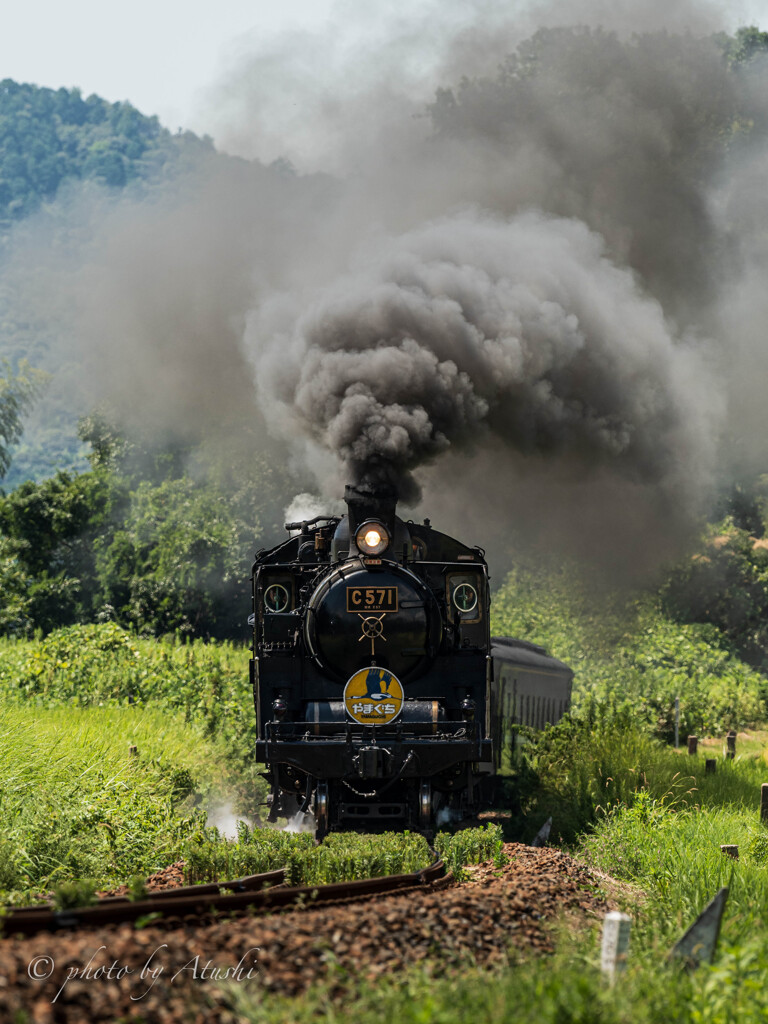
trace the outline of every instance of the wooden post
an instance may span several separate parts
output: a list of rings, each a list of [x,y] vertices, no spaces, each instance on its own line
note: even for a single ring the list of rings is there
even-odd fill
[[[602,937],[601,970],[609,981],[613,982],[616,974],[625,968],[629,947],[631,919],[627,914],[615,911],[605,914]]]
[[[705,774],[714,774],[716,771],[716,767],[717,763],[716,759],[705,759]]]
[[[132,756],[138,756],[138,747],[135,745],[130,745],[129,748],[129,755]]]
[[[688,736],[687,740],[688,754],[691,755],[695,755],[697,752],[698,737],[694,736]]]
[[[736,748],[736,739],[737,735],[734,730],[730,730],[726,737],[727,750],[726,757],[731,760],[735,758]]]
[[[740,859],[739,858],[739,849],[738,845],[732,845],[729,844],[725,845],[721,845],[720,848],[722,853],[736,860]]]
[[[760,816],[762,823],[768,823],[768,783],[763,783],[761,786],[761,795]]]

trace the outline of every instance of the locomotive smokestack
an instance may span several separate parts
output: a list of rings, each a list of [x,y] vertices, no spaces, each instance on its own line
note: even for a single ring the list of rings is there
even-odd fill
[[[368,479],[356,484],[348,484],[345,488],[344,498],[349,510],[349,518],[350,532],[353,537],[359,525],[369,519],[379,519],[390,532],[390,536],[394,536],[396,507],[398,499],[398,492],[390,482]]]

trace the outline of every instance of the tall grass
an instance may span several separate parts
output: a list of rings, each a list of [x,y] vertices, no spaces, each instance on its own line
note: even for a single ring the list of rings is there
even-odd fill
[[[485,971],[467,964],[458,969],[431,965],[380,979],[374,987],[367,979],[352,980],[343,972],[330,971],[328,983],[315,987],[298,1000],[266,994],[258,981],[231,986],[218,1005],[226,1005],[243,1024],[336,1024],[354,1019],[355,1024],[378,1024],[382,1021],[396,1021],[400,1024],[553,1024],[757,1024],[768,1018],[768,988],[764,984],[768,963],[765,951],[755,947],[724,951],[716,964],[689,973],[665,961],[662,954],[655,962],[631,963],[618,985],[607,986],[598,969],[598,938],[595,934],[580,937],[579,948],[572,942],[554,958],[521,960],[514,956],[509,966]],[[339,989],[345,992],[343,1002],[338,1002]]]
[[[647,931],[655,937],[663,937],[669,941],[693,920],[720,887],[728,885],[730,891],[723,935],[726,942],[742,944],[759,935],[768,948],[765,913],[768,902],[768,828],[760,823],[757,813],[733,808],[674,808],[643,793],[631,808],[619,807],[608,814],[581,843],[582,854],[591,862],[618,878],[627,880],[642,888],[646,898],[641,919]],[[724,855],[719,847],[724,844],[739,845],[740,858],[737,862]]]
[[[756,811],[759,804],[761,783],[768,780],[768,767],[760,757],[718,758],[716,774],[706,774],[704,756],[690,757],[666,745],[637,723],[626,710],[592,704],[579,718],[568,718],[529,740],[510,783],[523,819],[522,836],[530,840],[542,821],[552,816],[554,840],[572,843],[615,806],[631,806],[639,792],[668,804],[690,807],[728,807]]]
[[[219,880],[286,867],[290,882],[313,884],[419,870],[429,864],[432,856],[422,836],[408,833],[379,836],[333,835],[318,849],[312,835],[240,826],[236,840],[230,840],[205,824],[205,808],[195,809],[194,800],[221,786],[221,743],[206,736],[202,723],[185,723],[157,709],[133,707],[92,708],[0,706],[0,902],[22,902],[63,882],[89,878],[102,888],[125,882],[133,875],[144,875],[184,858],[188,882]],[[447,857],[458,869],[501,848],[500,830],[492,826],[439,838]],[[138,747],[138,755],[130,754],[129,745]]]
[[[48,888],[58,880],[92,876],[102,884],[123,881],[133,873],[147,873],[180,858],[184,840],[200,822],[201,812],[184,811],[181,804],[196,789],[214,785],[221,771],[218,747],[204,736],[202,726],[175,721],[160,710],[132,708],[28,708],[0,705],[0,889],[28,891]],[[128,753],[130,744],[138,746],[138,757]]]
[[[218,744],[220,762],[227,768],[227,789],[237,813],[255,817],[265,797],[265,784],[253,759],[256,728],[253,698],[248,679],[248,650],[229,643],[182,642],[172,636],[158,639],[140,638],[113,623],[94,625],[78,625],[55,631],[40,641],[0,638],[0,704],[33,706],[37,708],[76,707],[154,707],[200,729],[203,737]]]

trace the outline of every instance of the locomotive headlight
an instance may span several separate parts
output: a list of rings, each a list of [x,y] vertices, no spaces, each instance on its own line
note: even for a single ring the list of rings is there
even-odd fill
[[[356,534],[356,543],[359,550],[370,555],[377,555],[381,553],[389,546],[390,540],[389,533],[381,523],[374,521],[368,521],[360,526]]]

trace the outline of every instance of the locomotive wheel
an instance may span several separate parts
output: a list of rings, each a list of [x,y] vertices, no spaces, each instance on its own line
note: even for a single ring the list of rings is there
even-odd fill
[[[422,781],[420,786],[418,816],[420,829],[425,830],[430,829],[432,824],[432,795],[431,784],[427,781]]]
[[[329,790],[328,783],[324,781],[318,781],[316,789],[314,814],[315,820],[315,840],[320,843],[327,834],[329,829]]]

